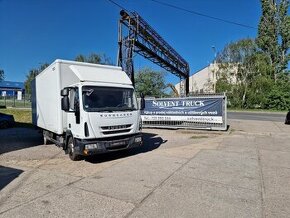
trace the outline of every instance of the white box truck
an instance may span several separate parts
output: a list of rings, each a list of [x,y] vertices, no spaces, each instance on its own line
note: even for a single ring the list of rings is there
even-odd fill
[[[131,81],[127,75],[120,67],[85,63],[63,60],[56,60],[36,77],[32,84],[32,112],[33,124],[39,127],[43,130],[44,142],[50,141],[63,148],[72,160],[78,160],[85,156],[131,148],[141,146],[142,142],[141,127],[142,129],[141,119],[133,86]]]

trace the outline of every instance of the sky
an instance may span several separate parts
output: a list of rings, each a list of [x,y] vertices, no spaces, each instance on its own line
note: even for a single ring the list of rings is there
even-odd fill
[[[38,67],[43,63],[51,63],[56,59],[63,59],[72,60],[79,54],[87,55],[93,52],[106,54],[116,64],[118,45],[118,24],[120,8],[106,0],[18,0],[0,0],[0,67],[5,73],[5,80],[23,82],[30,69]],[[129,11],[136,11],[190,64],[190,75],[203,68],[213,61],[215,53],[212,47],[214,46],[217,52],[222,50],[226,44],[247,37],[254,38],[257,34],[257,29],[243,27],[199,16],[162,5],[150,0],[113,0]],[[261,11],[260,0],[159,0],[164,2],[201,13],[254,27],[258,26]],[[136,56],[134,60],[135,69],[141,69],[149,65],[155,70],[163,71],[160,67],[152,64],[142,57]],[[180,79],[170,73],[166,73],[166,82],[178,83]]]

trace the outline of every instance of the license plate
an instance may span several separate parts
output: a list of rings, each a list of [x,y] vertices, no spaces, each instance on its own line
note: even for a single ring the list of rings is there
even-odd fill
[[[115,142],[111,142],[109,146],[112,147],[120,146],[128,144],[127,143],[127,141],[119,141]]]

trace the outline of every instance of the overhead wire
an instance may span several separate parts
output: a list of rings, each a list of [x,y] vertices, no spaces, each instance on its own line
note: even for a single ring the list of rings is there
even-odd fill
[[[120,8],[126,11],[128,10],[122,6],[114,1],[112,0],[106,0],[108,1]]]
[[[210,19],[226,23],[242,27],[252,29],[257,29],[257,28],[252,26],[225,19],[209,15],[192,10],[187,9],[182,7],[164,2],[157,0],[149,0],[151,1],[158,4],[172,8],[189,13],[199,16],[205,17]],[[106,0],[108,1],[120,8],[127,11],[127,9],[114,1],[115,0]]]
[[[230,24],[236,25],[239,26],[246,28],[254,29],[258,29],[257,28],[249,25],[244,24],[229,20],[217,17],[216,17],[202,13],[195,11],[180,7],[176,5],[171,4],[164,2],[162,2],[158,0],[149,0],[151,1],[161,5],[173,8],[178,10],[187,12],[195,15],[204,17],[215,20]]]

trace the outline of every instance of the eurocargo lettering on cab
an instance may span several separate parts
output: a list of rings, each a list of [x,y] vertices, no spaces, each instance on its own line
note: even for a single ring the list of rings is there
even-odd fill
[[[119,67],[78,62],[62,60],[56,60],[35,78],[32,85],[32,110],[33,124],[43,129],[44,143],[50,141],[63,148],[69,156],[71,160],[78,160],[85,156],[142,146],[141,123],[140,111],[138,107],[134,89],[131,81],[125,72]]]

